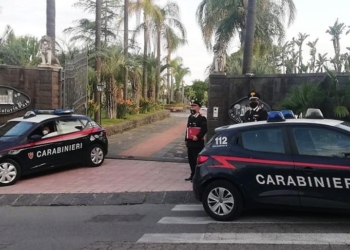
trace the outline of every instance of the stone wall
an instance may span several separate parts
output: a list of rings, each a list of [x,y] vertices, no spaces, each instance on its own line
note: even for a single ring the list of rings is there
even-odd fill
[[[209,94],[207,117],[208,119],[208,138],[211,138],[216,127],[233,124],[233,122],[228,115],[228,111],[231,104],[248,95],[249,91],[254,90],[258,92],[261,96],[261,99],[269,105],[273,109],[278,109],[278,105],[284,98],[289,91],[294,87],[299,86],[304,83],[318,83],[327,79],[327,75],[324,73],[322,74],[290,74],[272,75],[256,76],[252,77],[246,76],[228,76],[220,74],[221,75],[210,75]],[[349,84],[350,74],[338,74],[337,77],[341,85]],[[213,118],[213,107],[219,107],[218,114],[218,118]]]
[[[31,67],[33,68],[0,65],[0,85],[8,86],[26,94],[31,98],[31,103],[27,108],[11,114],[5,115],[0,115],[0,124],[1,124],[10,119],[24,115],[26,111],[36,109],[53,109],[60,108],[60,93],[61,89],[60,84],[60,72],[58,68],[43,68]]]

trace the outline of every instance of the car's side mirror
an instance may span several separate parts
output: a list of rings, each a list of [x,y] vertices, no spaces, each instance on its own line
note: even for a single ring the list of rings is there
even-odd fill
[[[83,126],[75,126],[76,129],[81,130],[83,129]]]
[[[41,137],[43,136],[35,134],[28,137],[28,138],[33,141],[37,141],[43,138]]]

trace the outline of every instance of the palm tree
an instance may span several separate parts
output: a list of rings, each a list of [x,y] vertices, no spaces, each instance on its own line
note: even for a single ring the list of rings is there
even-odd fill
[[[323,54],[323,55],[319,53],[318,55],[318,59],[316,60],[316,64],[317,70],[316,68],[316,73],[323,72],[323,68],[327,65],[325,65],[327,61],[327,53]]]
[[[85,43],[86,44],[90,45],[94,43],[94,38],[96,26],[95,21],[93,21],[85,18],[78,20],[74,22],[78,24],[74,27],[68,27],[62,31],[66,34],[70,34],[74,35],[69,40],[73,42],[77,41],[81,41]]]
[[[175,57],[177,58],[171,60],[169,64],[164,65],[164,69],[170,69],[171,74],[170,75],[170,79],[171,85],[167,84],[167,89],[168,99],[170,102],[174,100],[174,96],[176,91],[178,90],[181,83],[185,75],[191,74],[189,68],[183,66],[183,59],[180,57]],[[167,77],[168,79],[168,74]]]
[[[303,64],[302,59],[303,61],[302,52],[302,47],[304,42],[307,37],[309,37],[309,35],[307,34],[303,34],[299,32],[298,35],[298,39],[295,39],[293,38],[294,43],[298,46],[298,59],[299,63],[298,67],[299,69],[299,73],[302,73],[302,68]]]
[[[105,96],[106,94],[106,106],[105,104],[106,110],[107,118],[111,119],[116,117],[117,113],[117,98],[118,84],[117,80],[123,77],[123,70],[125,67],[124,54],[122,46],[113,46],[107,48],[108,53],[108,57],[104,57],[102,60],[101,71],[101,75],[103,79],[106,83]]]
[[[282,45],[280,45],[281,52],[280,56],[282,71],[282,73],[286,73],[286,62],[288,59],[288,55],[290,54],[292,46],[293,46],[292,42],[287,41]]]
[[[128,60],[128,46],[129,48],[128,41],[129,23],[128,16],[129,0],[124,0],[124,41],[124,60]],[[124,83],[123,90],[124,90],[123,94],[124,100],[127,100],[127,95],[128,77],[128,70],[126,66],[124,69]]]
[[[318,41],[318,37],[316,40],[312,42],[308,42],[307,44],[310,48],[310,57],[311,55],[310,61],[310,65],[309,63],[310,68],[310,72],[315,72],[316,62],[316,53],[317,51],[316,46]]]
[[[101,57],[100,53],[101,49],[101,14],[102,0],[96,0],[96,21],[95,42],[95,54],[96,52],[95,60],[96,80],[94,88],[94,97],[95,103],[101,104],[101,99],[97,86],[101,81]],[[95,121],[100,121],[101,115],[100,110],[102,109],[98,109],[95,113],[95,118],[94,116]]]
[[[342,34],[346,27],[344,23],[339,23],[337,19],[333,26],[330,26],[326,33],[329,33],[332,37],[332,39],[335,55],[333,59],[331,59],[331,61],[333,64],[336,71],[337,72],[341,72],[342,63],[340,59],[340,35]]]
[[[159,95],[161,60],[162,39],[166,41],[166,48],[168,52],[167,59],[168,63],[170,62],[171,54],[177,47],[185,43],[186,32],[184,27],[179,20],[179,8],[177,4],[171,2],[162,7],[159,6],[153,3],[154,0],[140,0],[130,5],[130,9],[131,13],[142,10],[144,14],[144,22],[142,23],[136,28],[133,39],[142,29],[144,33],[144,60],[146,63],[149,47],[149,43],[150,35],[155,36],[157,43],[156,47],[157,55],[157,59],[156,72],[158,72],[156,76],[155,85],[151,87],[155,89],[149,92],[152,93],[152,98],[158,99]],[[144,66],[143,83],[143,95],[145,98],[148,83],[145,82],[147,78],[147,72]]]
[[[147,85],[146,87],[147,95],[146,95],[149,99],[154,100],[155,100],[155,84],[157,76],[157,60],[153,52],[147,57],[146,64],[146,68],[147,82],[146,80]]]
[[[119,1],[111,0],[103,0],[101,7],[101,37],[103,37],[103,42],[106,43],[110,42],[114,42],[117,36],[115,32],[115,23],[118,11],[119,4],[118,6]],[[96,27],[95,20],[91,20],[86,18],[75,20],[76,26],[66,28],[63,32],[66,34],[73,35],[70,39],[72,41],[78,41],[83,42],[93,47]],[[72,5],[75,7],[80,8],[89,13],[96,13],[96,4],[95,0],[80,0]]]
[[[179,8],[177,4],[169,2],[164,7],[160,8],[160,12],[163,16],[157,16],[157,19],[153,20],[154,33],[156,34],[157,42],[157,70],[158,74],[157,74],[155,95],[158,100],[159,92],[160,79],[161,57],[161,47],[162,38],[166,41],[167,45],[166,47],[168,50],[168,63],[170,60],[171,54],[174,50],[171,50],[169,45],[175,40],[180,41],[186,41],[186,32],[185,28],[179,19]],[[178,34],[176,31],[179,31],[179,36]]]
[[[190,75],[191,73],[190,69],[188,67],[184,67],[184,66],[182,63],[178,65],[177,66],[174,70],[175,82],[175,86],[174,91],[175,95],[175,99],[178,103],[180,101],[178,97],[181,92],[179,91],[183,91],[184,85],[183,87],[183,82],[184,78],[186,75]],[[183,101],[182,99],[181,102]]]
[[[246,31],[244,41],[244,48],[243,63],[242,74],[244,75],[251,72],[251,68],[253,59],[253,49],[254,37],[255,29],[256,9],[256,1],[258,0],[248,0],[248,5]]]
[[[172,53],[185,44],[187,43],[186,38],[182,38],[177,35],[172,29],[168,29],[166,32],[166,51],[167,49],[166,64],[170,65],[172,60],[171,57]],[[172,90],[173,89],[172,82],[172,78],[171,67],[170,67],[165,68],[167,69],[166,78],[167,88]],[[173,101],[173,92],[171,92],[169,101]]]
[[[56,53],[55,46],[55,20],[56,22],[55,16],[56,12],[55,7],[55,0],[46,0],[46,34],[51,38],[52,54],[54,57]]]
[[[201,29],[204,41],[208,49],[212,49],[212,39],[215,35],[215,40],[227,43],[238,34],[241,42],[241,46],[243,47],[247,24],[247,12],[248,8],[247,1],[237,0],[202,0],[197,10],[197,21]],[[261,44],[271,43],[274,38],[282,39],[284,36],[284,28],[283,24],[286,16],[289,25],[294,21],[296,9],[293,0],[282,0],[278,1],[274,0],[256,0],[257,7],[256,10],[256,19],[255,40]],[[255,19],[253,15],[251,19]]]
[[[132,97],[136,106],[137,113],[139,110],[139,105],[141,93],[141,88],[140,90],[142,76],[143,68],[143,58],[141,55],[135,54],[130,56],[129,60],[127,60],[126,65],[127,68],[129,73],[128,75],[131,83],[132,93]]]
[[[131,14],[135,13],[139,13],[143,12],[143,23],[137,27],[136,31],[135,31],[133,39],[135,39],[136,34],[141,30],[143,30],[144,34],[144,68],[143,66],[142,92],[143,98],[147,99],[147,70],[146,65],[148,53],[149,46],[149,42],[150,36],[149,38],[150,20],[152,19],[156,19],[162,16],[159,10],[159,9],[154,3],[155,0],[137,0],[136,2],[130,3],[130,7],[129,9]]]

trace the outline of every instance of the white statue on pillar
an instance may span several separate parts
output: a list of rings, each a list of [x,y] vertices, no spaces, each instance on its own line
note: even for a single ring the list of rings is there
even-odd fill
[[[214,58],[213,63],[211,69],[211,73],[221,73],[221,74],[226,72],[226,44],[223,42],[219,41],[214,45],[213,49],[214,53]]]
[[[55,66],[59,66],[59,62],[57,58],[55,58],[52,52],[52,48],[51,39],[49,36],[46,35],[41,38],[39,48],[39,52],[41,56],[42,62],[37,66],[45,66],[43,67],[51,66],[53,63]]]

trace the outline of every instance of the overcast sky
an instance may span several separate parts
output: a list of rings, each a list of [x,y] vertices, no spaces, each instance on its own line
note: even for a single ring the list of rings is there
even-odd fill
[[[331,1],[321,0],[294,0],[297,10],[297,15],[296,20],[292,26],[287,29],[288,40],[297,36],[299,32],[308,34],[310,35],[305,43],[320,38],[317,45],[318,53],[324,53],[328,52],[329,57],[334,55],[330,34],[325,33],[328,27],[333,25],[337,18],[343,23],[350,25],[350,0],[335,0]],[[181,14],[181,19],[187,30],[188,45],[178,51],[177,54],[183,58],[185,66],[190,68],[192,74],[185,78],[186,84],[190,84],[195,79],[205,80],[205,70],[212,63],[213,54],[207,51],[204,45],[200,31],[195,19],[195,12],[201,0],[174,0],[180,6]],[[43,36],[46,32],[46,0],[0,0],[1,13],[0,14],[0,35],[4,32],[6,25],[10,25],[14,30],[16,35],[33,35],[39,37]],[[71,7],[75,0],[56,0],[56,37],[60,39],[67,40],[63,35],[61,30],[74,25],[72,21],[89,16],[80,9]],[[350,47],[350,34],[346,36],[343,34],[341,41],[342,52],[346,51],[345,47]],[[231,51],[236,50],[238,44],[234,42],[230,47]],[[167,2],[166,0],[158,0],[159,5]],[[304,49],[305,53],[308,54],[308,48],[305,44]]]

